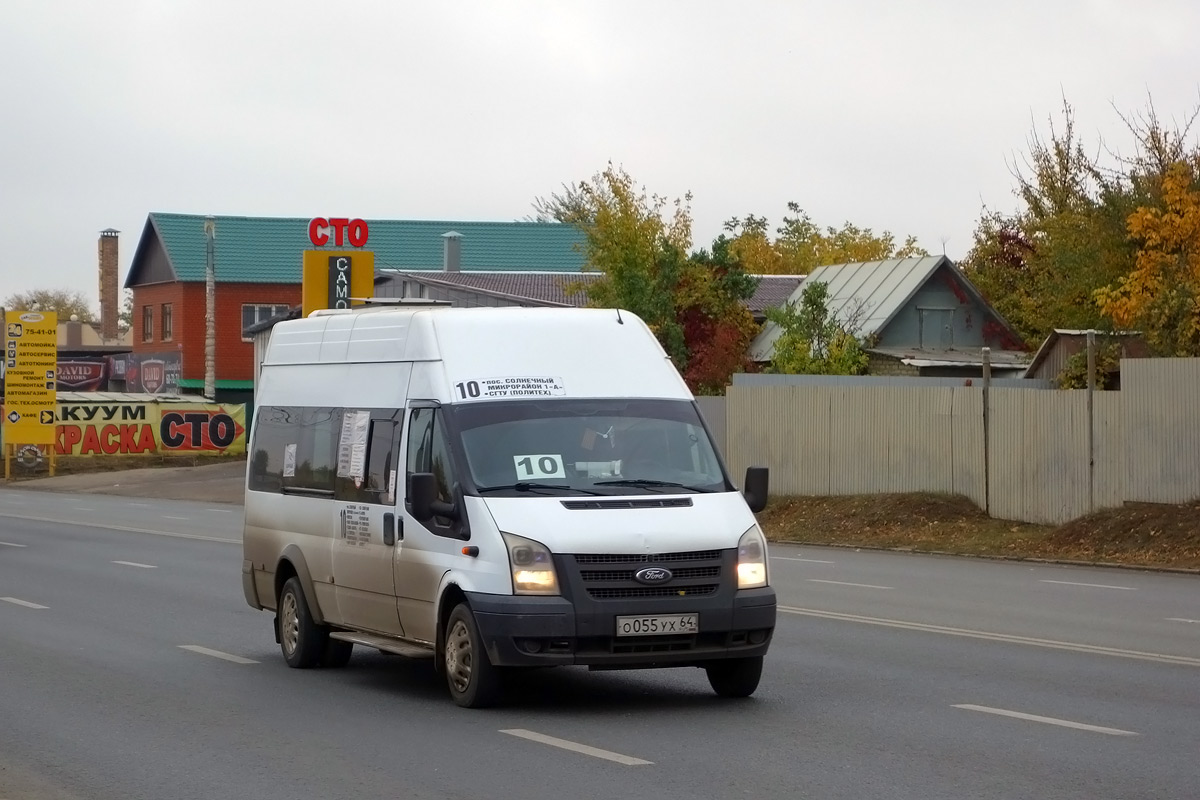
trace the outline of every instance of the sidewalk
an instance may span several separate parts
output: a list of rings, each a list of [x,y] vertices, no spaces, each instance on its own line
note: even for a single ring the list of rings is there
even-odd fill
[[[242,461],[204,466],[147,468],[67,475],[8,483],[0,482],[0,492],[4,488],[117,495],[121,496],[234,504],[242,505],[243,501],[246,464]]]

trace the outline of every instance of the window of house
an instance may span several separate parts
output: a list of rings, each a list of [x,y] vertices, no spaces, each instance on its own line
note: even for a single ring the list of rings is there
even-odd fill
[[[154,322],[153,307],[148,305],[143,307],[142,332],[142,341],[147,342],[152,342],[154,338]]]
[[[173,337],[172,304],[168,303],[162,305],[161,312],[162,341],[170,341]]]
[[[290,307],[286,304],[251,303],[242,305],[242,330],[288,312]],[[252,341],[252,337],[243,335],[242,341]]]

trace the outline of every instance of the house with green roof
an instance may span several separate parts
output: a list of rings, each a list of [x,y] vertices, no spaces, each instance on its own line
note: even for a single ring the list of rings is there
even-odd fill
[[[218,400],[248,402],[252,388],[254,346],[244,330],[301,304],[302,252],[315,249],[308,236],[309,218],[213,216],[216,329],[216,384]],[[180,389],[199,392],[204,387],[207,240],[204,215],[150,212],[123,286],[133,292],[133,354],[178,364]],[[551,223],[407,220],[366,220],[369,233],[365,249],[374,253],[376,270],[414,273],[454,271],[579,273],[584,269],[583,234],[576,226]],[[339,249],[331,243],[325,249]]]

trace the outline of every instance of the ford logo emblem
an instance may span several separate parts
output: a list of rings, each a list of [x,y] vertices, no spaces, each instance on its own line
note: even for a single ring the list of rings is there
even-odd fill
[[[643,584],[659,584],[671,580],[673,576],[672,572],[666,569],[657,567],[650,567],[637,571],[634,576],[635,580]]]

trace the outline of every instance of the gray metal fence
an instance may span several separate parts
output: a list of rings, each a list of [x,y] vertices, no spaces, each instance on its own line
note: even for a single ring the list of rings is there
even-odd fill
[[[994,386],[990,388],[985,443],[984,394],[981,386],[939,385],[733,383],[724,398],[703,398],[701,407],[735,476],[751,465],[770,466],[773,494],[826,495],[929,491],[963,494],[999,518],[1054,524],[1127,501],[1178,503],[1200,498],[1200,359],[1138,359],[1122,361],[1122,391],[1094,393],[1090,417],[1086,392]],[[723,435],[716,420],[723,414],[725,423]]]

